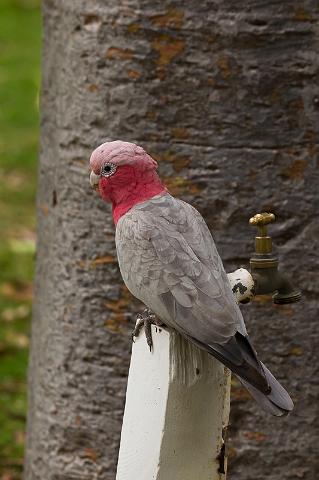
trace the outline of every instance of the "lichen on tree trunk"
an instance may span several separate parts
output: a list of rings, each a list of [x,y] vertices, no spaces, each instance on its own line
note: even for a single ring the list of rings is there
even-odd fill
[[[213,233],[227,270],[247,265],[253,246],[253,234],[246,221],[256,211],[269,210],[278,215],[278,224],[271,229],[281,257],[281,265],[304,292],[303,304],[276,307],[267,300],[243,308],[248,328],[260,355],[291,392],[296,404],[295,412],[285,420],[272,419],[261,412],[237,384],[233,391],[229,478],[238,480],[264,478],[275,480],[299,478],[314,480],[318,432],[315,426],[318,365],[316,343],[318,339],[317,321],[318,295],[316,241],[318,237],[318,120],[319,106],[318,78],[319,56],[318,5],[316,0],[279,2],[206,0],[199,2],[130,0],[126,1],[43,0],[44,29],[41,155],[39,173],[37,266],[29,382],[29,406],[25,480],[114,480],[130,350],[130,320],[139,307],[123,286],[116,263],[113,226],[109,207],[102,203],[89,189],[87,164],[90,151],[102,141],[118,138],[138,142],[158,159],[161,173],[171,192],[189,201],[203,213]]]

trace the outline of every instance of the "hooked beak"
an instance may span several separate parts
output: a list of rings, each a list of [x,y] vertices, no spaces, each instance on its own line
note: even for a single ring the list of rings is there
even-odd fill
[[[90,182],[91,186],[93,189],[97,189],[99,183],[100,177],[100,175],[96,175],[93,170],[92,172],[91,170],[90,178]]]

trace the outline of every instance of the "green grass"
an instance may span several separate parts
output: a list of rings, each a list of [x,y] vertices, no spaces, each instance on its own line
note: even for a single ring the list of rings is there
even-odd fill
[[[24,436],[26,409],[26,376],[30,323],[31,301],[31,285],[33,273],[35,213],[34,211],[38,137],[38,102],[41,31],[40,2],[36,0],[0,0],[0,223],[0,367],[0,479],[13,480],[21,478],[24,444]]]

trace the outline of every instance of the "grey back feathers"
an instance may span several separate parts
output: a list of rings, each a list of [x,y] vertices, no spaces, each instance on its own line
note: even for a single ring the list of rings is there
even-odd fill
[[[233,297],[229,282],[211,235],[204,221],[198,212],[188,204],[169,195],[165,194],[138,205],[120,219],[116,232],[116,241],[119,264],[124,281],[132,293],[147,304],[156,296],[156,303],[149,307],[171,326],[186,333],[198,336],[201,341],[206,343],[213,342],[223,343],[228,341],[240,327],[241,313]]]

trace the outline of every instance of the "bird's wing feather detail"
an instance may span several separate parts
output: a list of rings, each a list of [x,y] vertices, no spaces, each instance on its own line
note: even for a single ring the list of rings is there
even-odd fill
[[[121,219],[117,227],[116,239],[119,262],[123,278],[129,289],[158,315],[172,326],[183,333],[197,338],[204,343],[225,343],[241,328],[242,316],[233,296],[228,279],[211,235],[201,215],[190,205],[167,194],[136,206]],[[163,315],[164,309],[167,313]]]

